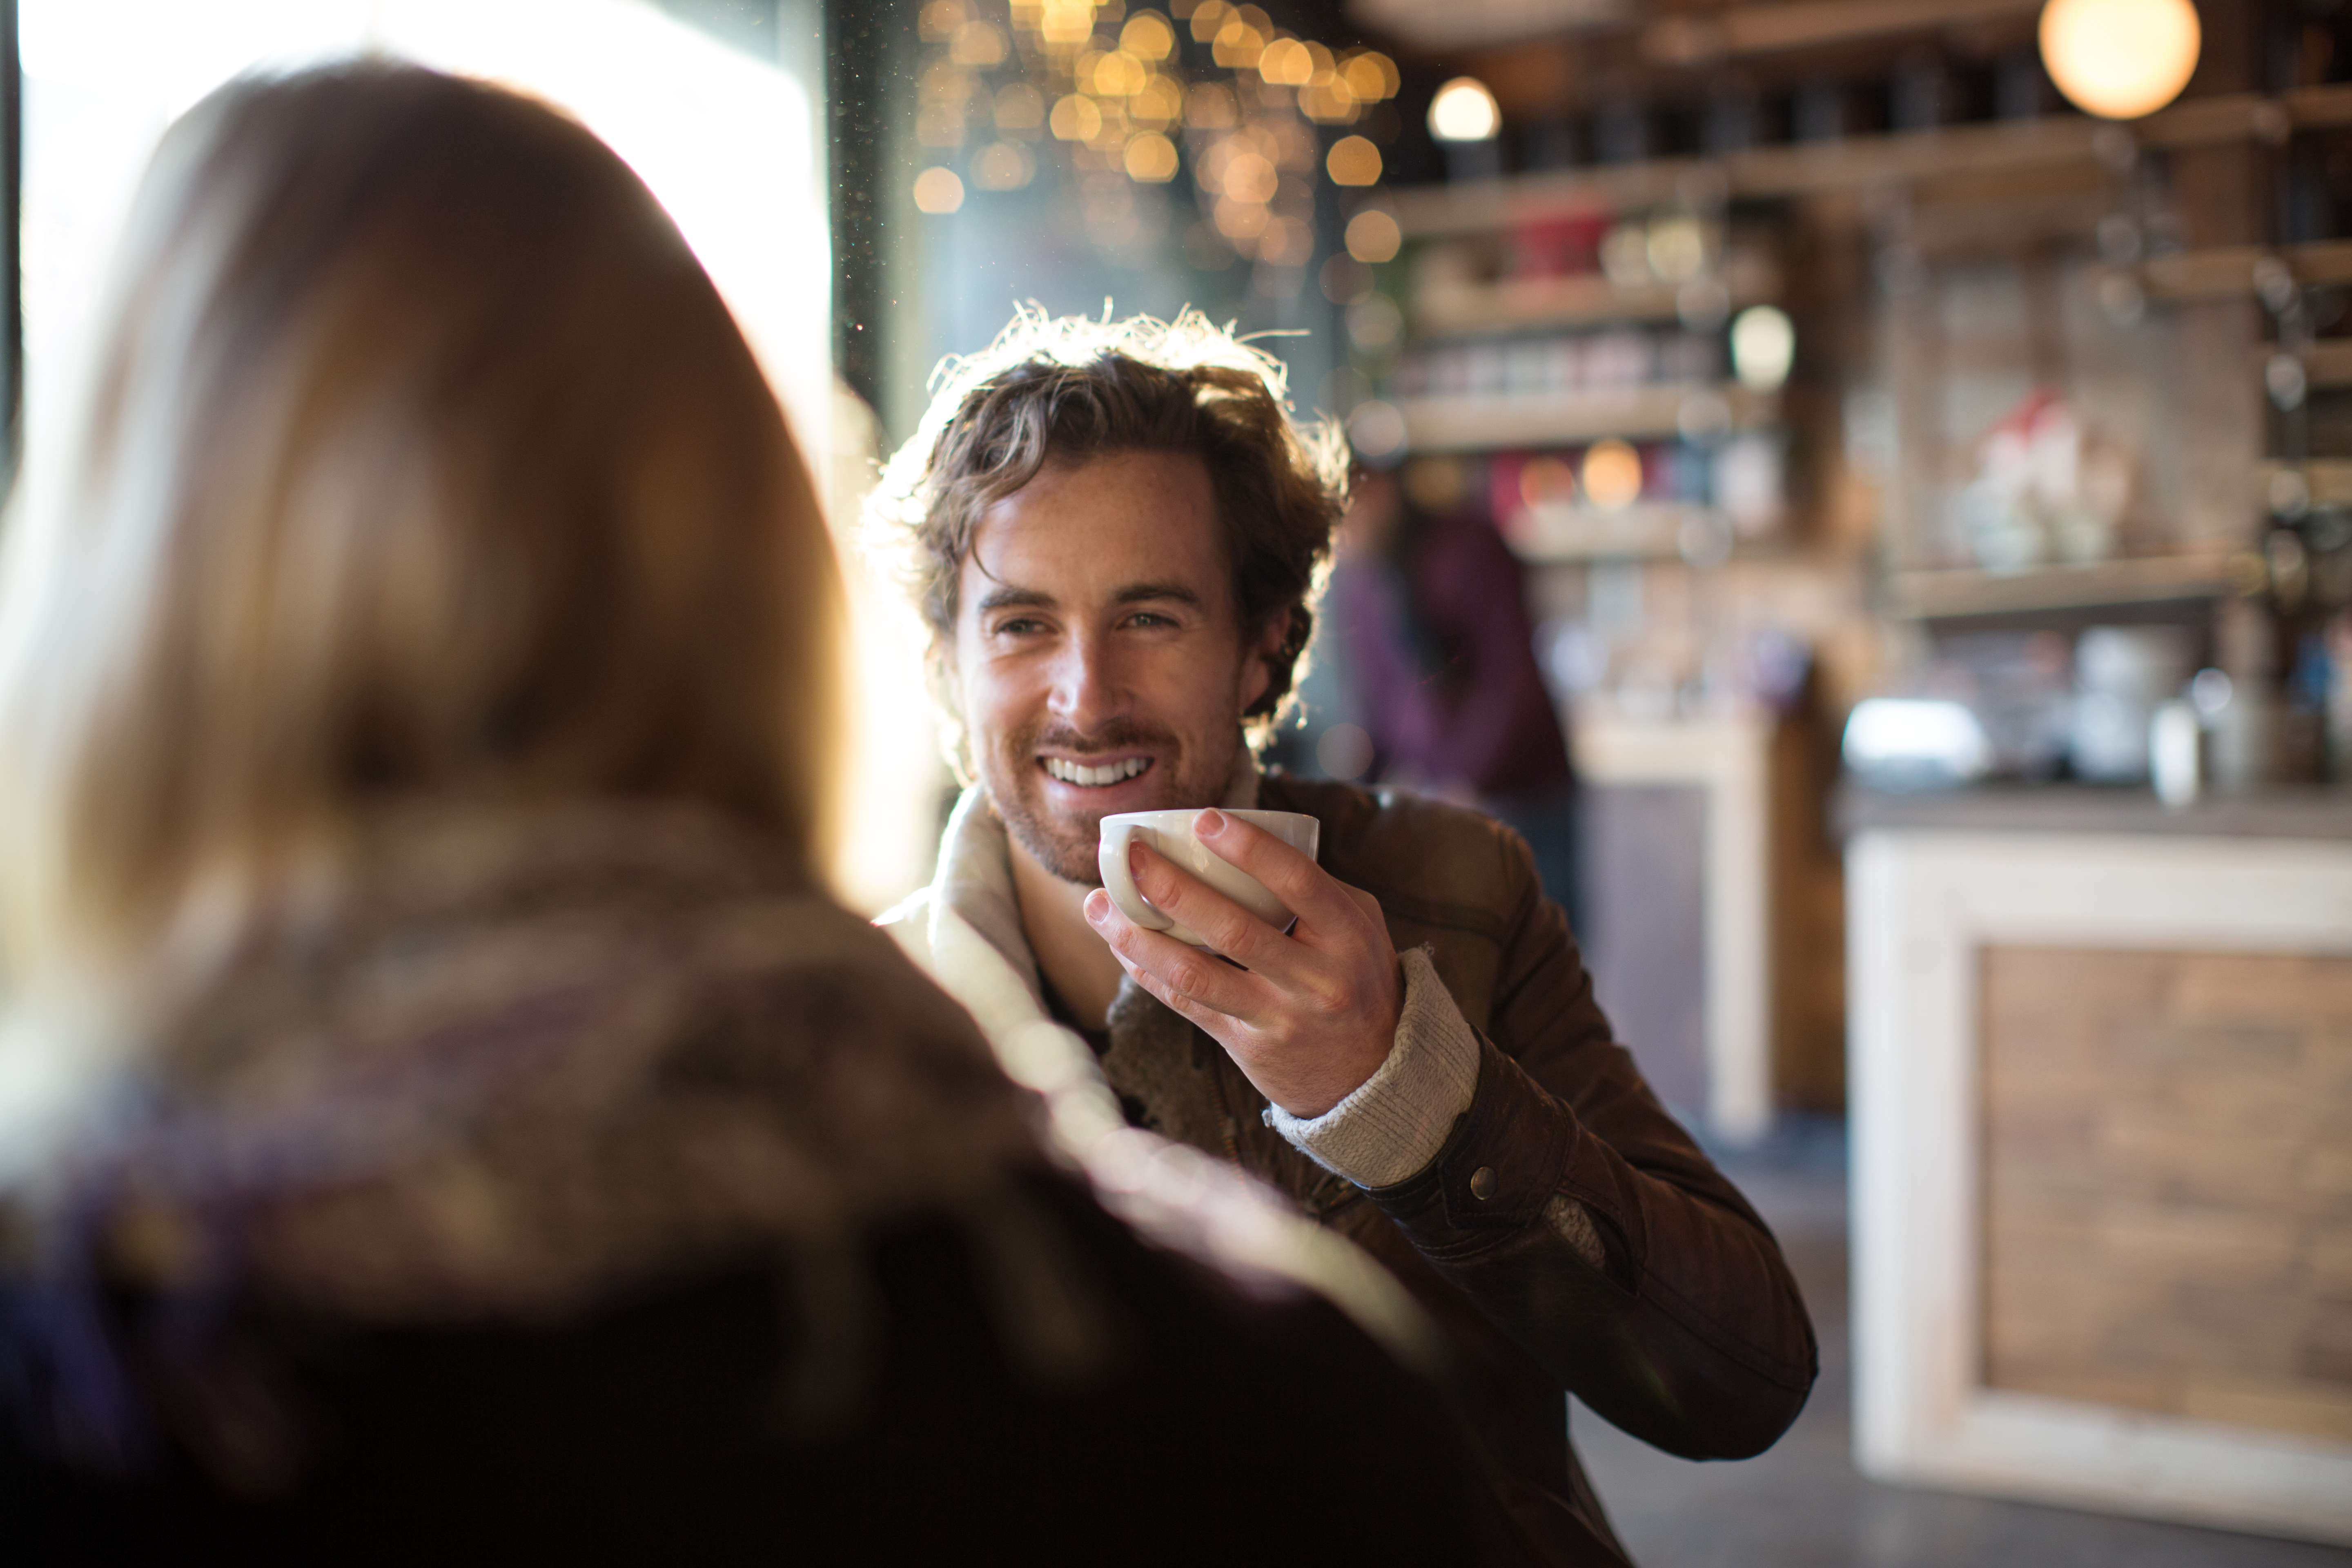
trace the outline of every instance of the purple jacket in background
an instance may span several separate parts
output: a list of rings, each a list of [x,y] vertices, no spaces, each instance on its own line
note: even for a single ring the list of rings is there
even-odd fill
[[[1534,656],[1522,567],[1487,519],[1474,510],[1458,510],[1409,532],[1395,558],[1361,552],[1343,558],[1334,572],[1328,601],[1354,689],[1359,721],[1370,736],[1378,774],[1429,787],[1458,783],[1480,798],[1538,796],[1567,790],[1573,779],[1566,742]]]

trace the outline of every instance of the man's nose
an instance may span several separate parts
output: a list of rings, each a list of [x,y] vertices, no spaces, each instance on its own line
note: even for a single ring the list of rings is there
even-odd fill
[[[1083,733],[1091,731],[1120,715],[1125,700],[1112,650],[1100,639],[1081,635],[1071,638],[1062,650],[1056,665],[1052,700],[1055,717]]]

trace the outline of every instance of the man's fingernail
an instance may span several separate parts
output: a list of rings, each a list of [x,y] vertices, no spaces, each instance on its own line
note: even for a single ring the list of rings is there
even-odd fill
[[[1099,923],[1107,917],[1110,905],[1110,900],[1104,890],[1097,889],[1088,894],[1082,905],[1083,912],[1090,923]]]
[[[1196,821],[1196,830],[1203,836],[1213,836],[1223,833],[1225,829],[1228,820],[1223,812],[1213,807],[1202,811]]]
[[[1128,858],[1130,874],[1139,873],[1143,869],[1142,854],[1142,847],[1139,841],[1130,840],[1128,850]]]

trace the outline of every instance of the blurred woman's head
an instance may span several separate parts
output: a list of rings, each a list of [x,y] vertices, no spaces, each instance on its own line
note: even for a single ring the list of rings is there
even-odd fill
[[[17,991],[172,984],[160,972],[246,943],[335,881],[349,845],[378,816],[422,803],[529,810],[585,797],[690,801],[761,824],[806,862],[832,752],[835,567],[807,478],[771,391],[727,310],[667,217],[624,163],[581,126],[523,97],[417,69],[366,64],[227,88],[173,128],[136,204],[73,505],[17,526],[0,605],[0,982]]]

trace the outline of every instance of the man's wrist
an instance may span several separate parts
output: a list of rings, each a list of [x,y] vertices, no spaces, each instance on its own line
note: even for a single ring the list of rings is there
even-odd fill
[[[1276,1106],[1265,1112],[1265,1122],[1317,1163],[1362,1187],[1390,1186],[1415,1175],[1436,1157],[1457,1118],[1467,1109],[1475,1091],[1479,1055],[1477,1038],[1422,949],[1400,955],[1403,992],[1399,1020],[1388,1055],[1369,1079],[1319,1117],[1298,1118]]]

